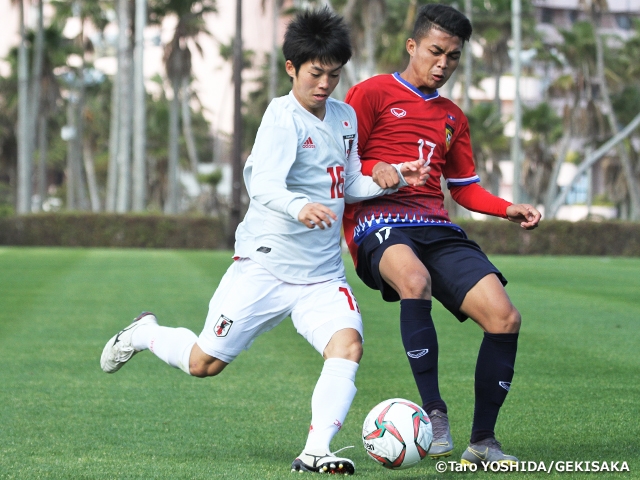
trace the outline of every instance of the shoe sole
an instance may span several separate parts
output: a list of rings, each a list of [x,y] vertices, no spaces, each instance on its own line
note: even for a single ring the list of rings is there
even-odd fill
[[[344,461],[339,462],[329,461],[320,464],[316,467],[310,467],[303,462],[298,459],[293,462],[291,472],[306,472],[326,474],[353,475],[355,472],[355,465],[350,461]]]
[[[110,351],[117,339],[120,335],[134,326],[152,323],[158,324],[156,320],[149,322],[144,322],[144,319],[149,316],[153,316],[155,320],[155,315],[150,312],[144,312],[134,319],[132,323],[120,331],[109,340],[106,344],[101,355],[100,365],[103,371],[108,374],[115,373],[138,352],[134,351],[131,356],[127,361],[117,364],[115,368],[110,370],[105,369],[105,367]]]
[[[452,455],[453,449],[452,447],[452,449],[448,451],[435,454],[430,454],[429,452],[428,456],[433,459],[443,458],[444,457],[448,457]]]
[[[483,460],[476,463],[477,462],[472,462],[465,459],[461,459],[460,463],[464,465],[471,465],[469,464],[481,465],[482,462],[488,463],[513,464],[517,464],[520,462],[513,460],[497,460],[491,461]]]

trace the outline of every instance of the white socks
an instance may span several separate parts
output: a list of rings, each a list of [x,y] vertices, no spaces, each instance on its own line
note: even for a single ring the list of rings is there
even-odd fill
[[[329,358],[325,362],[319,379],[314,390],[312,398],[312,421],[307,441],[304,449],[304,453],[323,454],[330,452],[329,447],[331,440],[341,428],[357,390],[354,383],[359,364],[349,360],[338,358]]]
[[[135,350],[140,351],[148,349],[153,352],[156,356],[174,368],[179,368],[189,375],[189,361],[192,348],[198,337],[191,331],[185,328],[172,328],[151,324],[138,326],[132,334],[132,343]]]

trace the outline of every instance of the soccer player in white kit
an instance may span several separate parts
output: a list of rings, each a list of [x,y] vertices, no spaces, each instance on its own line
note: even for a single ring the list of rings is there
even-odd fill
[[[264,115],[244,171],[244,178],[251,202],[246,215],[236,232],[234,260],[211,299],[204,329],[198,337],[188,329],[161,327],[152,313],[144,312],[106,344],[101,357],[101,368],[108,373],[114,373],[136,353],[148,349],[165,362],[195,377],[216,376],[261,334],[273,328],[290,315],[296,329],[326,360],[313,393],[311,426],[305,447],[292,464],[292,470],[330,473],[353,474],[355,469],[352,460],[335,456],[329,448],[332,438],[341,428],[356,392],[354,381],[362,353],[362,321],[356,300],[346,280],[341,256],[340,229],[345,200],[353,203],[398,190],[380,188],[372,179],[361,174],[357,146],[357,123],[353,108],[329,97],[339,81],[341,69],[351,56],[349,32],[342,18],[325,9],[300,13],[288,26],[283,46],[287,72],[293,81],[291,94],[273,100]],[[422,159],[397,166],[401,186],[425,184],[428,171]]]

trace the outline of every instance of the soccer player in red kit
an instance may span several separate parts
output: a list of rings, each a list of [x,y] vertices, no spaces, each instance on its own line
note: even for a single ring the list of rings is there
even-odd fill
[[[347,206],[344,217],[345,236],[359,276],[369,287],[380,290],[385,301],[400,301],[400,319],[402,340],[423,404],[433,423],[434,439],[429,455],[435,458],[451,455],[453,448],[445,402],[441,398],[438,386],[438,341],[431,315],[432,295],[460,320],[473,319],[484,332],[475,371],[475,410],[469,446],[462,455],[462,463],[499,462],[517,462],[517,457],[504,454],[494,432],[497,417],[512,382],[521,317],[505,292],[506,279],[459,226],[452,223],[444,206],[440,180],[444,178],[454,200],[470,210],[508,219],[527,229],[535,229],[542,215],[529,204],[516,205],[493,195],[481,187],[474,166],[467,118],[455,104],[439,95],[438,89],[444,85],[458,65],[464,44],[470,37],[472,28],[468,19],[452,7],[431,3],[420,8],[411,38],[405,44],[411,60],[403,73],[376,76],[353,87],[345,100],[354,107],[358,118],[359,149],[363,173],[371,175],[381,187],[397,183],[397,172],[391,165],[422,157],[432,169],[426,186],[406,188],[390,195]]]

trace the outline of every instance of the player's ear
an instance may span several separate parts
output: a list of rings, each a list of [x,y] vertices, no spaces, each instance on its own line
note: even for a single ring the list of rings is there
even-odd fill
[[[406,42],[406,49],[410,56],[414,56],[417,46],[416,41],[412,38],[408,38]]]
[[[286,60],[285,67],[285,69],[287,73],[292,79],[296,77],[296,71],[295,67],[291,61],[292,60]]]

